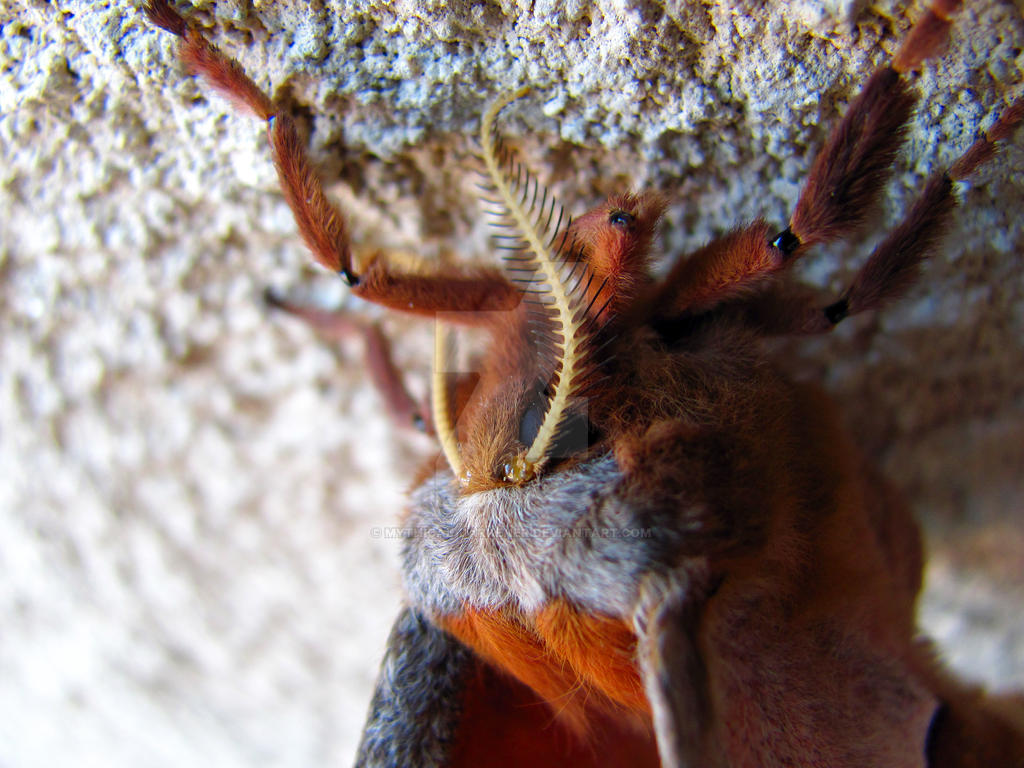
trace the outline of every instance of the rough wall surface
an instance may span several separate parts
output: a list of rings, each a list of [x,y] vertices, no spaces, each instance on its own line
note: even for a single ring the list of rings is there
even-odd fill
[[[169,36],[145,27],[134,5],[90,0],[0,0],[0,617],[0,765],[298,766],[347,763],[352,755],[388,624],[398,608],[396,542],[375,535],[398,516],[404,486],[429,444],[390,425],[361,372],[359,345],[319,343],[307,328],[262,309],[261,291],[270,284],[378,317],[373,308],[348,302],[339,283],[311,269],[275,183],[262,129],[184,76]],[[682,253],[738,221],[758,215],[784,223],[814,151],[830,123],[909,26],[903,2],[586,1],[521,3],[210,0],[195,4],[194,17],[301,121],[315,159],[361,242],[457,259],[489,258],[487,231],[472,196],[472,138],[485,101],[504,88],[530,82],[535,93],[509,113],[504,129],[574,212],[623,187],[656,187],[673,197],[662,242],[666,254]],[[863,319],[799,351],[797,366],[824,381],[845,404],[854,431],[911,497],[933,536],[933,563],[923,619],[960,669],[994,684],[1024,687],[1024,222],[1024,136],[968,190],[947,245],[910,297],[881,317]],[[808,258],[804,274],[818,284],[836,289],[929,173],[949,162],[1024,84],[1024,20],[1019,2],[969,2],[948,56],[918,79],[925,95],[883,217],[861,241]],[[425,391],[429,327],[385,317],[414,388]]]

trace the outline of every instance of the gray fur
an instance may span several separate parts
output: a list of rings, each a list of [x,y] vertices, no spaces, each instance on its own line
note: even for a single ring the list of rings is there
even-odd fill
[[[438,473],[413,492],[404,557],[406,588],[410,599],[428,615],[452,615],[469,605],[481,608],[513,606],[531,614],[552,599],[566,599],[582,609],[632,620],[642,578],[652,573],[670,572],[687,565],[676,561],[681,536],[686,535],[683,510],[672,509],[672,521],[659,509],[645,509],[619,493],[622,475],[612,455],[602,455],[563,472],[552,473],[521,487],[509,486],[459,497],[449,473]]]
[[[474,663],[471,653],[453,638],[433,625],[414,609],[406,607],[398,616],[392,630],[356,760],[356,768],[442,768],[447,764],[461,714],[460,703],[465,680]]]

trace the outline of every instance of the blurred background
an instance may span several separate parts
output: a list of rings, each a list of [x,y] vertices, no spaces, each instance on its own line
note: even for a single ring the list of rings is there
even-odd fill
[[[1,766],[304,766],[351,763],[390,622],[400,603],[398,544],[374,530],[396,522],[414,468],[433,451],[429,441],[391,425],[363,371],[359,340],[325,343],[300,323],[263,307],[265,287],[381,322],[415,393],[426,395],[431,328],[352,301],[339,281],[311,267],[277,187],[262,128],[184,75],[169,35],[147,27],[133,2],[6,0],[0,3],[0,540],[0,759]],[[917,2],[697,2],[622,0],[518,3],[217,0],[180,6],[297,118],[315,161],[360,243],[416,253],[426,259],[492,260],[487,228],[473,197],[475,136],[481,111],[496,92],[529,82],[535,92],[506,113],[504,131],[574,214],[611,192],[653,186],[672,198],[660,247],[671,258],[754,215],[783,225],[827,128],[922,10]],[[1002,689],[1024,686],[1024,139],[1018,140],[968,188],[946,244],[911,295],[883,315],[848,321],[833,337],[779,350],[796,374],[821,380],[838,397],[859,440],[910,498],[928,533],[931,558],[921,621],[960,673]],[[884,212],[858,241],[813,255],[799,267],[809,282],[837,291],[929,174],[951,162],[1005,103],[1024,92],[1024,21],[1020,2],[981,0],[967,4],[948,55],[917,78],[923,97]]]

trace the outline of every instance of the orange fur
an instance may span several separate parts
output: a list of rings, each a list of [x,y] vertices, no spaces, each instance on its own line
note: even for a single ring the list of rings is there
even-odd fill
[[[568,663],[586,683],[593,686],[610,699],[633,712],[649,716],[649,706],[635,664],[636,638],[631,628],[621,620],[599,615],[582,613],[564,601],[554,601],[545,606],[534,619],[536,631],[546,643],[550,653]]]
[[[770,227],[762,219],[749,226],[736,230],[714,241],[674,266],[654,298],[658,311],[667,314],[695,313],[709,308],[727,298],[749,292],[760,285],[773,273],[782,268],[784,261],[779,251],[769,246]]]
[[[522,617],[508,610],[490,612],[468,607],[462,615],[441,617],[440,625],[486,660],[525,684],[536,693],[573,732],[583,735],[588,729],[587,707],[590,692],[582,684],[574,670],[552,651]]]
[[[212,86],[228,98],[240,109],[251,113],[260,119],[269,120],[276,112],[273,103],[245,73],[237,63],[226,58],[205,40],[197,30],[189,27],[181,39],[180,57],[191,72],[204,76]]]
[[[444,628],[499,669],[525,684],[546,702],[557,719],[566,723],[572,731],[581,734],[589,732],[600,713],[618,712],[622,720],[620,707],[636,714],[635,725],[642,728],[650,711],[634,662],[635,638],[630,627],[620,620],[582,613],[563,601],[547,604],[537,616],[526,616],[510,610],[490,611],[468,608],[460,615],[442,617],[441,622]]]
[[[381,259],[370,261],[352,291],[364,299],[401,311],[432,318],[439,312],[446,312],[445,321],[468,325],[485,325],[493,320],[485,313],[512,312],[521,301],[520,294],[498,270],[482,268],[474,271],[460,270],[426,276],[411,274],[397,274]]]
[[[592,308],[591,312],[602,324],[618,314],[635,300],[641,289],[649,283],[648,273],[651,243],[659,221],[665,210],[666,200],[652,191],[640,194],[613,195],[603,205],[574,220],[567,239],[581,250],[580,256],[592,270],[593,277],[586,291],[584,303]]]
[[[893,68],[899,72],[907,72],[918,68],[927,59],[937,55],[948,40],[953,17],[960,9],[963,3],[959,0],[934,0],[924,15],[916,22],[892,60]]]
[[[286,199],[294,214],[299,230],[311,252],[319,263],[333,272],[339,272],[351,264],[351,251],[346,227],[342,216],[326,197],[319,179],[313,171],[300,144],[293,121],[288,116],[279,116],[268,128],[274,152],[275,163]]]

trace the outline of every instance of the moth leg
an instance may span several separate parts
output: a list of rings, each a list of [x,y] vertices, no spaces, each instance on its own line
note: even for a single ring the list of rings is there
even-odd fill
[[[761,286],[775,273],[784,267],[787,259],[781,250],[772,246],[770,240],[772,228],[761,218],[747,226],[736,229],[712,241],[695,252],[676,261],[650,303],[653,316],[667,319],[687,315],[697,315],[712,308],[726,300],[744,295]]]
[[[927,181],[923,191],[900,222],[873,251],[847,288],[837,300],[824,306],[811,291],[800,288],[787,287],[752,298],[743,308],[749,322],[770,334],[811,334],[828,332],[846,317],[877,308],[906,291],[917,279],[921,264],[936,248],[946,231],[957,203],[956,184],[965,180],[981,166],[993,158],[998,150],[998,144],[1008,139],[1024,119],[1024,97],[1008,106],[989,130],[983,134],[944,173],[936,174]]]
[[[203,77],[209,85],[229,98],[237,108],[267,122],[268,134],[283,194],[294,215],[301,236],[319,264],[341,275],[360,297],[396,310],[422,315],[432,315],[438,312],[458,313],[450,321],[473,325],[486,322],[479,313],[512,310],[520,303],[521,293],[497,268],[483,268],[472,270],[440,269],[434,274],[405,273],[394,269],[383,259],[373,259],[360,274],[354,266],[348,231],[343,214],[325,195],[322,184],[311,166],[292,119],[279,111],[273,101],[248,77],[237,63],[224,56],[178,13],[167,0],[147,0],[145,12],[151,23],[179,37],[179,57],[190,71]]]
[[[919,97],[911,88],[905,75],[939,53],[948,41],[953,15],[963,4],[958,0],[935,0],[913,26],[890,63],[879,68],[870,78],[816,157],[790,220],[788,228],[773,238],[772,245],[791,258],[801,255],[809,246],[848,237],[863,225],[877,205],[882,189],[891,176],[893,162],[904,141],[907,127]]]
[[[763,286],[769,277],[787,268],[812,245],[848,237],[861,227],[878,203],[882,189],[891,176],[893,163],[901,146],[918,97],[903,75],[937,53],[948,39],[951,15],[960,7],[960,1],[936,0],[913,27],[890,64],[881,67],[871,76],[815,158],[787,228],[773,236],[763,219],[730,233],[674,264],[653,300],[654,316],[669,317],[703,312],[726,300],[742,297]]]
[[[426,431],[429,423],[429,407],[415,401],[406,388],[392,356],[391,345],[377,323],[364,319],[345,311],[330,311],[291,302],[268,288],[264,293],[264,299],[268,306],[281,310],[307,323],[319,334],[329,340],[340,340],[353,337],[360,337],[363,343],[367,371],[374,386],[380,394],[393,421],[401,427],[412,427],[420,431]]]
[[[637,657],[650,707],[662,768],[720,768],[723,758],[712,736],[712,715],[706,671],[697,644],[704,590],[683,577],[669,579],[653,575],[643,585],[633,621],[638,640]]]

